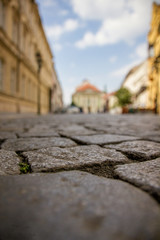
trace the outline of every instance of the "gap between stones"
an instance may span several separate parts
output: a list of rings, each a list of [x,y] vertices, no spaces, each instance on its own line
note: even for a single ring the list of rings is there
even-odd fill
[[[139,185],[141,184],[135,183],[135,184],[130,181],[126,179],[121,178],[114,172],[115,179],[120,180],[124,182],[128,182],[127,183],[140,189],[151,196],[152,197],[159,203],[160,203],[160,197],[158,196],[159,195],[155,193],[146,187],[144,186]],[[114,168],[115,170],[115,165]]]
[[[3,139],[1,140],[0,141],[0,150],[2,145],[7,139]]]
[[[38,173],[55,173],[65,171],[72,171],[77,170],[87,172],[91,174],[96,175],[100,177],[104,177],[107,178],[120,180],[132,185],[140,189],[148,194],[152,197],[159,203],[160,203],[160,199],[158,195],[150,190],[138,184],[135,184],[125,179],[120,178],[114,171],[116,166],[119,165],[126,164],[122,162],[116,164],[112,162],[105,161],[101,163],[89,164],[87,164],[83,166],[75,167],[60,168],[54,169],[49,169],[43,170],[40,172]],[[28,158],[23,155],[23,152],[18,151],[16,152],[20,159],[20,163],[19,163],[21,175],[22,174],[32,173],[33,172],[30,164]],[[139,162],[137,161],[132,159],[133,162]]]
[[[77,170],[87,172],[92,174],[95,175],[108,178],[116,179],[117,177],[114,172],[114,167],[117,165],[121,165],[126,163],[122,162],[116,163],[107,160],[101,163],[95,163],[85,164],[80,166],[76,166],[70,167],[70,166],[55,168],[57,169],[49,168],[43,169],[38,172],[40,173],[55,173],[65,171],[72,171]],[[28,157],[24,156],[23,153],[24,152],[16,152],[20,158],[21,159],[20,168],[22,164],[22,168],[24,164],[30,169],[26,172],[21,169],[21,173],[23,173],[24,174],[29,172],[29,173],[35,172],[32,170],[31,162],[30,164]],[[38,171],[35,171],[36,174],[37,172]]]
[[[45,173],[55,173],[65,171],[72,171],[77,170],[87,172],[91,174],[96,175],[100,177],[110,178],[115,179],[114,172],[114,167],[115,165],[111,163],[108,163],[108,161],[102,163],[101,164],[97,163],[96,163],[92,165],[87,164],[83,166],[71,167],[52,169],[53,168],[49,169],[43,170],[40,172]]]
[[[19,164],[20,170],[20,174],[23,174],[32,173],[31,164],[29,162],[27,157],[25,157],[21,151],[16,151],[16,153],[18,156],[20,160]]]

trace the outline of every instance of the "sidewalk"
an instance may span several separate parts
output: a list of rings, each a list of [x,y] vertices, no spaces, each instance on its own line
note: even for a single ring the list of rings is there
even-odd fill
[[[160,116],[148,115],[115,115],[101,114],[49,115],[45,116],[9,114],[10,115],[0,115],[0,219],[0,240],[16,239],[31,240],[114,240],[160,240],[160,234]]]

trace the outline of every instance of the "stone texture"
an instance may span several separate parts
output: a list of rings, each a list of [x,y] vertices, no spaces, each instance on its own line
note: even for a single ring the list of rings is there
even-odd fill
[[[7,239],[26,240],[30,239],[41,240],[49,240],[53,239],[64,240],[95,240],[99,239],[104,240],[108,239],[111,240],[158,240],[160,236],[160,230],[159,226],[160,218],[160,209],[157,203],[146,193],[127,183],[121,181],[103,178],[76,171],[51,174],[12,176],[0,176],[0,187],[1,191],[0,204],[0,227],[1,239]]]
[[[42,132],[42,130],[38,131],[34,131],[36,132],[30,130],[29,132],[21,133],[17,135],[21,138],[26,138],[31,137],[29,138],[34,137],[57,137],[61,136],[54,130],[48,129],[47,130],[43,130]]]
[[[1,131],[0,134],[0,141],[7,139],[13,138],[17,138],[15,133],[9,132],[5,132]]]
[[[135,160],[141,160],[141,161],[145,160],[149,160],[160,156],[160,143],[158,143],[147,141],[129,141],[131,142],[126,142],[115,145],[108,145],[104,146],[107,148],[111,148],[114,149],[119,150],[124,153],[128,156],[128,158]]]
[[[142,137],[143,139],[151,141],[159,142],[160,144],[160,134],[155,133],[157,134],[152,135],[154,134],[149,134],[144,136],[144,134]]]
[[[72,139],[79,142],[79,143],[88,144],[96,144],[101,145],[113,143],[117,143],[125,141],[134,140],[138,139],[138,138],[130,136],[116,135],[106,134],[102,134],[100,135],[84,136],[76,136],[72,137]]]
[[[55,146],[62,147],[68,147],[75,146],[76,144],[76,143],[69,139],[63,138],[54,137],[52,138],[21,138],[13,140],[13,139],[6,140],[6,142],[1,145],[2,149],[18,151],[27,151],[39,149],[47,147],[51,147]]]
[[[99,175],[107,176],[111,176],[113,169],[113,165],[123,163],[129,163],[129,160],[122,154],[112,149],[105,149],[95,145],[88,146],[80,146],[69,148],[63,148],[54,147],[50,148],[42,149],[35,151],[23,153],[23,156],[27,158],[31,166],[33,172],[54,172],[62,170],[76,169],[80,169],[86,171]]]
[[[12,151],[0,150],[0,175],[7,175],[20,174],[19,168],[19,164],[20,160],[15,152]]]
[[[153,195],[158,198],[159,202],[160,200],[160,158],[157,158],[157,159],[145,162],[128,164],[122,165],[118,165],[120,166],[116,167],[115,172],[120,178],[129,182],[149,192]]]
[[[96,131],[90,130],[82,126],[78,125],[77,125],[71,124],[73,125],[66,126],[59,128],[59,131],[61,135],[68,136],[83,135],[91,135],[96,134]]]

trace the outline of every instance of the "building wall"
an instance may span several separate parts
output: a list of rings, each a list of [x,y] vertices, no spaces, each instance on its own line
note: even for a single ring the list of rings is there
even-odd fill
[[[84,113],[92,113],[103,112],[106,103],[103,97],[104,94],[101,91],[100,93],[92,91],[93,90],[88,90],[81,92],[77,92],[72,96],[72,100],[77,106],[82,108]]]
[[[137,109],[148,109],[148,75],[147,71],[148,67],[148,62],[146,61],[141,64],[131,69],[129,73],[127,75],[123,83],[122,82],[122,87],[124,87],[128,89],[131,93],[133,97],[133,102],[132,107],[136,108]]]
[[[0,0],[0,112],[37,112],[37,103],[38,81],[38,64],[35,56],[38,51],[41,55],[42,59],[42,65],[39,77],[40,81],[41,109],[42,114],[50,111],[51,94],[50,93],[53,87],[54,82],[53,77],[54,67],[52,58],[53,58],[50,48],[46,39],[36,3],[32,0]]]
[[[152,18],[151,22],[151,26],[150,31],[148,35],[149,53],[148,65],[149,85],[149,107],[155,111],[155,112],[160,114],[160,5],[153,3]]]
[[[58,82],[58,78],[56,73],[54,70],[54,82],[52,94],[52,112],[60,112],[62,110],[63,106],[63,95],[61,86],[59,80]]]

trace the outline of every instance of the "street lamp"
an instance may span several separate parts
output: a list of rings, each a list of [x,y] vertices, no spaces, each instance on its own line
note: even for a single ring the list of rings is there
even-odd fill
[[[40,72],[42,65],[42,58],[40,52],[36,52],[36,59],[38,67],[37,73],[38,77],[38,81],[37,96],[37,114],[40,115],[41,113],[41,96],[40,81]]]

